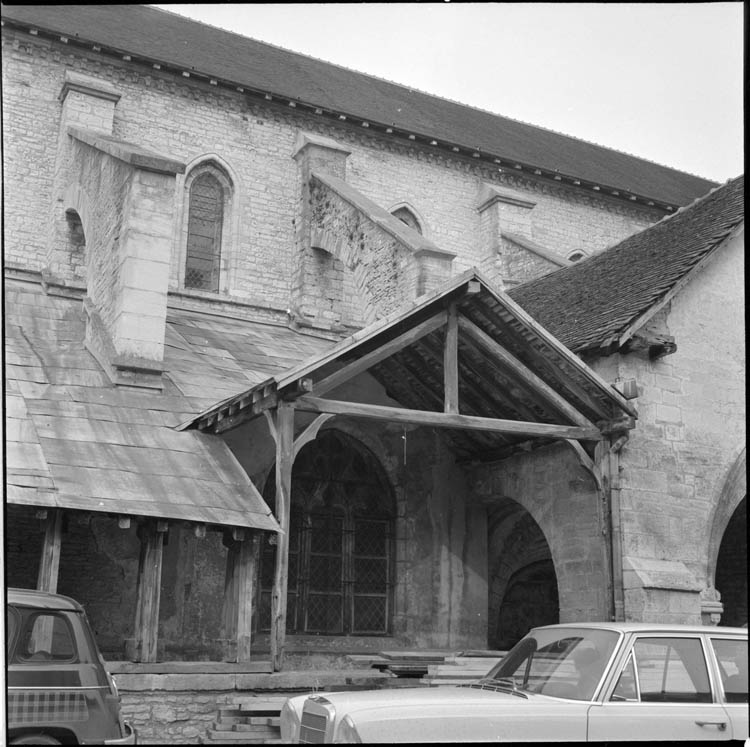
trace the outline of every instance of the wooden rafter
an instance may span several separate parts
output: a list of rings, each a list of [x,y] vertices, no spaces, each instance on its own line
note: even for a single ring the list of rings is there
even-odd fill
[[[508,405],[499,400],[491,388],[499,388],[496,381],[490,386],[486,379],[486,372],[481,372],[464,350],[460,364],[460,375],[465,384],[461,402],[476,413],[486,410],[488,405],[502,406],[507,409]],[[530,422],[539,418],[539,413],[523,403],[518,398],[514,396],[512,406],[519,418]],[[430,357],[433,362],[437,362],[438,352],[426,339],[421,344],[425,356]],[[501,380],[499,385],[508,389],[517,383]]]
[[[455,302],[449,307],[447,326],[445,335],[443,368],[444,372],[444,413],[459,413],[458,347],[458,316]]]
[[[569,439],[597,440],[601,438],[599,430],[594,426],[588,427],[505,420],[462,415],[451,413],[442,413],[324,399],[305,395],[299,398],[294,405],[301,411],[320,413],[328,413],[425,426],[490,431],[499,433]]]
[[[470,320],[462,316],[458,321],[460,329],[468,335],[487,352],[499,360],[505,366],[531,385],[540,395],[564,416],[580,426],[587,428],[595,427],[591,421],[586,418],[574,407],[543,380],[535,374],[531,370]]]
[[[445,325],[447,321],[447,314],[443,311],[401,334],[397,337],[340,369],[332,374],[314,383],[312,392],[317,396],[321,396],[337,386],[347,381],[420,339]]]

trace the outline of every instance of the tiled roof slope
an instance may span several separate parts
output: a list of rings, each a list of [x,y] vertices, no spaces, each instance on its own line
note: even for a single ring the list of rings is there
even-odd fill
[[[149,6],[96,4],[87,6],[65,5],[2,6],[4,18],[119,51],[213,77],[259,91],[270,92],[332,111],[346,114],[465,147],[541,169],[630,192],[665,203],[683,206],[709,191],[714,182],[591,143],[454,102],[193,21]]]
[[[700,200],[601,253],[511,290],[508,294],[553,335],[575,352],[601,347],[626,330],[631,323],[658,301],[697,263],[723,241],[744,219],[744,174],[716,189]]]
[[[174,427],[216,400],[243,391],[278,370],[292,367],[309,355],[331,346],[331,342],[289,330],[191,312],[170,310],[165,355],[166,374],[162,393],[115,388],[84,345],[85,323],[80,300],[45,295],[38,283],[5,279],[5,317],[6,495],[10,503],[164,517],[207,523],[275,529],[277,525],[264,501],[224,442],[196,431],[175,431]]]

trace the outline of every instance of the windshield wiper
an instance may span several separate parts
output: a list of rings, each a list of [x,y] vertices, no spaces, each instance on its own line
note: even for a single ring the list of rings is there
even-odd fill
[[[505,677],[493,678],[485,677],[476,682],[460,685],[462,687],[468,687],[478,689],[492,690],[500,692],[508,692],[512,694],[528,700],[528,695],[520,690],[518,688],[513,677]]]

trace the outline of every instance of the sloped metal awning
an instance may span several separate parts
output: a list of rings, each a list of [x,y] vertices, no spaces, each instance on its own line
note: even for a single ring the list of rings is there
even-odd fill
[[[6,282],[5,346],[6,362],[6,497],[7,503],[189,521],[216,526],[242,527],[278,531],[278,522],[223,439],[196,431],[180,432],[173,429],[194,409],[172,382],[167,382],[163,393],[115,389],[84,344],[85,327],[78,300],[45,295],[37,284]]]
[[[498,458],[530,439],[596,441],[615,428],[630,428],[637,413],[630,403],[529,316],[505,294],[495,290],[479,271],[472,269],[430,296],[421,297],[409,308],[381,320],[320,354],[235,396],[225,399],[179,426],[217,433],[229,430],[286,400],[293,400],[297,410],[446,428],[459,456],[473,459]],[[361,402],[335,400],[326,397],[339,386],[366,371],[376,379],[399,407],[384,407]]]

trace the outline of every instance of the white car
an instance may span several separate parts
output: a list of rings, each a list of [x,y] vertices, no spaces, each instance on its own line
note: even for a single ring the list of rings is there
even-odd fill
[[[542,627],[530,631],[484,678],[471,684],[446,687],[403,688],[297,696],[286,701],[281,714],[281,741],[297,743],[544,741],[665,740],[748,740],[748,669],[747,628],[737,628],[635,623],[577,623]]]

